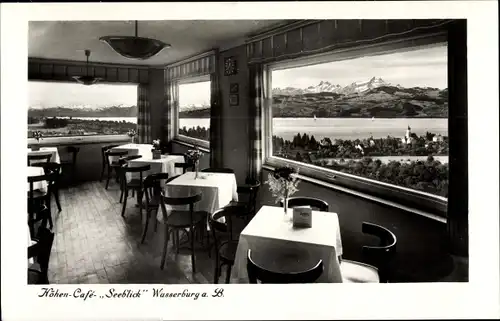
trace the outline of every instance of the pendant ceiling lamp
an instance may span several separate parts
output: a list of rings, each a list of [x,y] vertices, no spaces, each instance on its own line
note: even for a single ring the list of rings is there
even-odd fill
[[[171,45],[155,39],[140,37],[138,37],[138,22],[135,20],[135,36],[104,36],[99,39],[106,43],[117,53],[124,57],[132,59],[144,60],[152,57],[156,55],[165,48],[170,48]]]
[[[86,60],[87,60],[86,65],[86,72],[85,76],[74,76],[73,79],[74,79],[78,82],[84,85],[90,85],[94,84],[99,81],[103,79],[101,78],[96,77],[92,76],[89,76],[89,57],[91,53],[91,51],[89,50],[85,50]]]

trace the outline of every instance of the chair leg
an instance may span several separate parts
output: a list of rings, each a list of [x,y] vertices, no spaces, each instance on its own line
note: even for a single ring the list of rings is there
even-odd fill
[[[162,256],[161,265],[160,267],[162,271],[164,268],[165,263],[166,259],[166,254],[168,245],[169,237],[170,232],[167,225],[165,225],[165,235],[164,246]]]
[[[176,253],[179,254],[179,248],[180,244],[178,243],[180,243],[179,236],[179,230],[177,230],[175,231],[176,235],[175,234],[176,242]]]
[[[220,267],[217,259],[215,264],[214,279],[214,284],[218,284],[219,277],[220,273]]]
[[[126,206],[127,206],[128,191],[129,190],[125,189],[123,203],[122,211],[121,216],[124,217],[125,213]]]
[[[191,249],[191,253],[192,267],[192,271],[194,275],[196,273],[195,256],[194,241],[193,227],[191,227],[190,230]]]
[[[149,223],[150,218],[150,214],[151,212],[146,209],[146,219],[144,227],[143,236],[142,234],[141,244],[143,244],[145,240]]]
[[[139,205],[139,209],[141,220],[142,218],[143,206],[142,202],[143,194],[141,190],[138,190],[137,193],[137,200]],[[133,192],[134,194],[134,189]]]
[[[106,166],[103,162],[100,178],[100,181],[101,183],[104,176]]]
[[[60,203],[59,194],[59,189],[60,188],[56,187],[54,192],[54,196],[59,213],[61,211],[62,211]]]
[[[111,169],[112,168],[108,167],[108,171],[107,176],[105,189],[107,190],[109,185],[109,183],[111,176]]]
[[[227,265],[226,278],[226,284],[229,284],[230,283],[230,279],[231,275],[232,265],[230,264]]]

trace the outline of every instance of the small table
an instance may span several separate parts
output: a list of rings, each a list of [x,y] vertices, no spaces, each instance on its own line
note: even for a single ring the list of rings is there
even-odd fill
[[[43,155],[50,154],[52,155],[50,161],[56,163],[60,163],[60,158],[57,147],[41,147],[38,151],[34,151],[30,148],[28,148],[28,155]],[[36,163],[41,161],[34,160],[30,163]]]
[[[41,176],[45,174],[43,168],[41,167],[28,166],[28,177]],[[40,181],[38,182],[34,182],[33,185],[33,189],[36,190],[47,191],[47,185],[48,187],[47,181]],[[27,183],[27,190],[29,193],[30,189],[30,185],[31,184]]]
[[[231,276],[232,283],[248,283],[247,264],[247,250],[252,250],[252,256],[263,256],[266,252],[273,253],[266,262],[266,268],[277,270],[281,267],[287,266],[287,272],[296,271],[310,268],[322,258],[325,270],[317,282],[322,283],[341,283],[342,279],[338,257],[342,255],[342,245],[338,217],[336,213],[312,211],[312,228],[294,228],[291,219],[285,220],[284,208],[272,206],[263,206],[245,228],[240,235],[239,241]],[[312,263],[304,268],[304,262],[291,262],[299,256],[303,256],[306,263]],[[297,263],[302,268],[294,270],[293,263]],[[288,216],[292,215],[294,209],[289,209]],[[282,256],[274,255],[281,252]],[[294,257],[293,253],[298,254]]]
[[[144,178],[151,174],[160,173],[168,173],[169,177],[177,175],[181,175],[183,172],[182,168],[175,168],[175,163],[184,163],[184,156],[180,155],[162,155],[160,159],[153,159],[151,155],[146,155],[141,158],[128,161],[130,167],[135,167],[147,165],[150,165],[151,169],[148,171],[143,173],[143,178]],[[129,180],[133,178],[139,178],[139,173],[127,173],[127,179]]]
[[[131,144],[126,144],[115,147],[110,150],[115,151],[127,151],[129,156],[141,155],[143,157],[148,157],[152,158],[152,154],[151,150],[153,149],[153,145],[151,144],[137,144],[129,143]],[[112,159],[113,161],[117,159]],[[115,158],[117,157],[113,157],[111,158]]]
[[[235,175],[231,173],[210,173],[202,172],[198,173],[198,178],[195,179],[195,172],[187,172],[165,185],[164,190],[166,196],[175,197],[185,197],[197,194],[202,193],[202,200],[195,204],[195,210],[213,213],[217,210],[231,203],[231,201],[238,201],[237,184]],[[158,211],[157,219],[163,221],[162,211]],[[177,210],[182,208],[175,206]]]

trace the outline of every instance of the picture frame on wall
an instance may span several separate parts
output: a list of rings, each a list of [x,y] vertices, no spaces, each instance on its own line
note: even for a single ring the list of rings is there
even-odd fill
[[[239,95],[237,94],[230,94],[229,99],[230,106],[238,106],[239,104]]]
[[[230,86],[230,93],[233,94],[238,94],[239,92],[239,84],[237,83],[231,83]]]

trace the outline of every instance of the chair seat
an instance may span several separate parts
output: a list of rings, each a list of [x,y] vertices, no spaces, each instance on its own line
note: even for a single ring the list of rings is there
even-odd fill
[[[346,260],[342,260],[340,267],[343,280],[344,283],[380,283],[380,280],[377,268],[373,266],[359,262]]]
[[[237,249],[238,243],[237,241],[229,241],[222,244],[219,249],[219,254],[221,258],[222,259],[228,262],[233,263],[234,263],[236,253]]]
[[[46,197],[47,195],[47,191],[45,191],[37,189],[33,191],[33,197],[34,199]],[[27,197],[29,198],[30,194],[29,190],[27,193]]]

